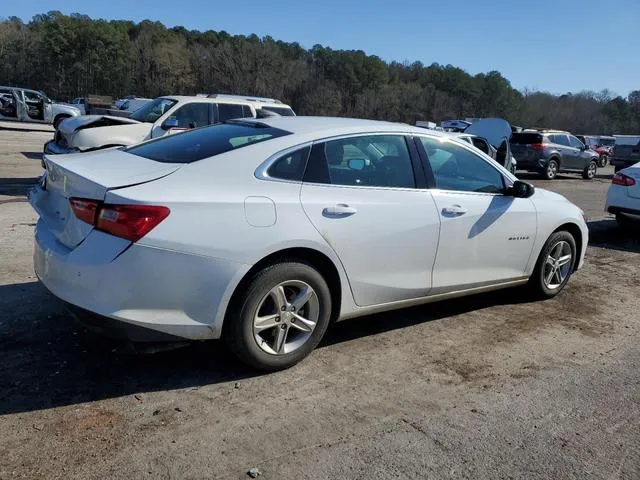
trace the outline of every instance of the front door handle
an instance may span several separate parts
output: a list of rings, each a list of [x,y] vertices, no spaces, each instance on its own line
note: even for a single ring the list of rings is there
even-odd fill
[[[337,205],[324,208],[322,212],[323,216],[328,217],[344,217],[352,215],[357,213],[357,209],[346,204],[337,204]]]
[[[445,216],[456,217],[461,216],[467,213],[467,209],[461,206],[456,204],[456,205],[447,206],[442,209],[442,214]]]

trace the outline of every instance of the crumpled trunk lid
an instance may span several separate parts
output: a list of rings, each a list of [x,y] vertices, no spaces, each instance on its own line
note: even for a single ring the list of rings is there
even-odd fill
[[[120,150],[108,150],[85,154],[44,156],[46,171],[38,185],[29,194],[29,201],[33,207],[59,242],[72,249],[81,243],[92,230],[94,226],[76,218],[69,201],[71,197],[103,201],[109,190],[145,183],[167,176],[182,167],[182,164],[160,163],[130,154]]]

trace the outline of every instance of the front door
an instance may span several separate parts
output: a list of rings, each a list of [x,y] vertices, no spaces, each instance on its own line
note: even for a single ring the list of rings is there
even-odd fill
[[[19,120],[18,113],[19,104],[15,93],[13,89],[4,88],[0,88],[0,119],[5,120],[9,120],[14,121]]]
[[[432,193],[441,222],[439,246],[433,272],[433,294],[441,293],[517,279],[523,277],[534,245],[537,227],[537,216],[532,200],[504,195],[506,180],[501,172],[493,163],[477,154],[471,149],[447,139],[420,136],[418,143],[435,186]]]
[[[405,137],[401,135],[361,135],[318,143],[313,146],[301,191],[301,201],[306,214],[319,233],[337,254],[345,268],[356,305],[366,306],[422,297],[427,295],[431,288],[431,274],[438,244],[440,222],[430,191],[416,187],[415,172],[412,160]]]

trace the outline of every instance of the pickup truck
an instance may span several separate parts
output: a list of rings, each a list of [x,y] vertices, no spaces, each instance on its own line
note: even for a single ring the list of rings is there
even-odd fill
[[[0,120],[22,122],[51,124],[56,128],[64,119],[81,115],[81,111],[77,108],[71,105],[59,103],[55,103],[42,92],[16,87],[8,87],[0,86]]]
[[[615,139],[615,144],[613,150],[611,162],[614,166],[616,173],[623,169],[640,162],[640,135],[614,135]]]

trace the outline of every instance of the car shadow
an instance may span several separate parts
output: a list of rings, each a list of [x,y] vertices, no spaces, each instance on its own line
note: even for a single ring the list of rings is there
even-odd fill
[[[588,222],[589,234],[589,245],[597,247],[636,253],[640,253],[640,225],[636,229],[631,226],[624,228],[620,228],[615,219],[602,219]]]
[[[41,160],[44,153],[40,152],[26,152],[24,151],[19,153],[23,154],[22,155],[28,159],[33,160]]]
[[[11,196],[26,196],[27,192],[38,182],[39,178],[37,177],[24,177],[22,178],[0,178],[0,195]]]
[[[0,415],[33,411],[129,395],[137,393],[196,387],[243,379],[263,374],[244,366],[229,353],[220,341],[199,342],[184,348],[152,354],[122,354],[122,343],[93,334],[77,324],[65,311],[60,303],[38,282],[0,286],[0,311],[9,312],[8,316],[0,322],[0,349],[3,361],[0,365]],[[364,317],[335,324],[322,342],[321,348],[352,340],[499,304],[525,302],[516,289],[512,294],[490,293],[432,304],[428,307],[417,307]]]
[[[54,133],[53,126],[49,129],[45,129],[42,125],[34,125],[34,127],[30,128],[22,126],[14,126],[0,125],[0,130],[12,131],[17,132],[35,132]]]

